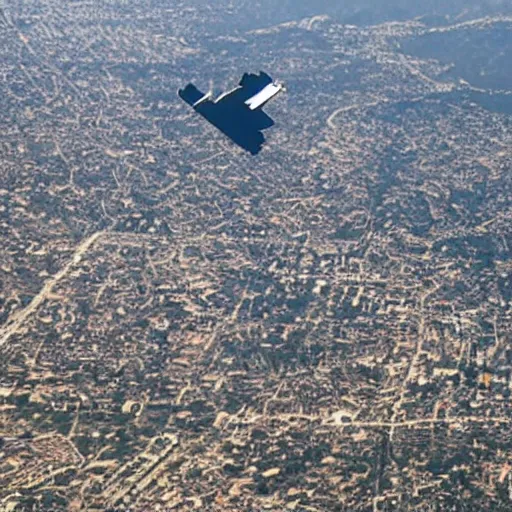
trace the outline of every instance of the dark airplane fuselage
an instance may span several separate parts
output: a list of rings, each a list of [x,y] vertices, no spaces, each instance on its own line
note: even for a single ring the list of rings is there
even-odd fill
[[[254,155],[260,151],[265,139],[261,131],[274,125],[274,121],[260,108],[251,110],[244,102],[272,81],[268,75],[261,73],[258,75],[251,75],[245,74],[240,83],[239,87],[230,93],[220,97],[218,101],[204,98],[204,94],[199,91],[194,85],[190,84],[178,92],[180,97],[197,111],[201,115],[238,145]]]

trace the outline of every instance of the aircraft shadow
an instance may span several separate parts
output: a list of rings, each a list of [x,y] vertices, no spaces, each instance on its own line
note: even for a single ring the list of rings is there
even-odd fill
[[[198,101],[204,97],[204,93],[200,91],[192,84],[188,84],[184,89],[180,89],[178,95],[208,121],[228,137],[236,144],[253,155],[259,154],[265,140],[262,131],[274,125],[274,121],[260,109],[251,110],[243,103],[272,81],[270,77],[263,72],[259,75],[245,74],[240,83],[238,88],[227,94],[221,96],[216,100],[207,99],[196,105]]]

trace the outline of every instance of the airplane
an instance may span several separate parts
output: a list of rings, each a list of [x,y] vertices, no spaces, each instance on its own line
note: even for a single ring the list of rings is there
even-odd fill
[[[222,94],[212,101],[212,91],[204,94],[192,84],[188,84],[185,88],[178,91],[179,96],[196,111],[227,136],[235,143],[253,155],[260,151],[265,139],[261,131],[274,125],[274,121],[263,111],[262,107],[281,92],[286,90],[283,84],[275,81],[267,74],[261,71],[259,75],[245,72],[237,87]]]

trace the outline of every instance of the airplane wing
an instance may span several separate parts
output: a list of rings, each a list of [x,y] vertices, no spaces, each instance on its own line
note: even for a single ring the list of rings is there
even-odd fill
[[[254,110],[261,107],[280,92],[283,88],[282,84],[275,83],[271,83],[266,86],[260,91],[256,94],[244,102],[249,108],[250,110]]]
[[[267,74],[263,72],[258,73],[260,74],[245,73],[242,78],[239,84],[243,91],[243,96],[242,101],[245,101],[256,94],[263,89],[268,85],[272,83],[272,78]]]

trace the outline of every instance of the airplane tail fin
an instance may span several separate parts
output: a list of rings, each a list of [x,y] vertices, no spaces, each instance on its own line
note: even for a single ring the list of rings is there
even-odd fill
[[[203,102],[211,98],[212,94],[211,89],[208,93],[204,94],[200,91],[192,84],[188,84],[185,88],[178,91],[178,95],[188,104],[195,108]]]

